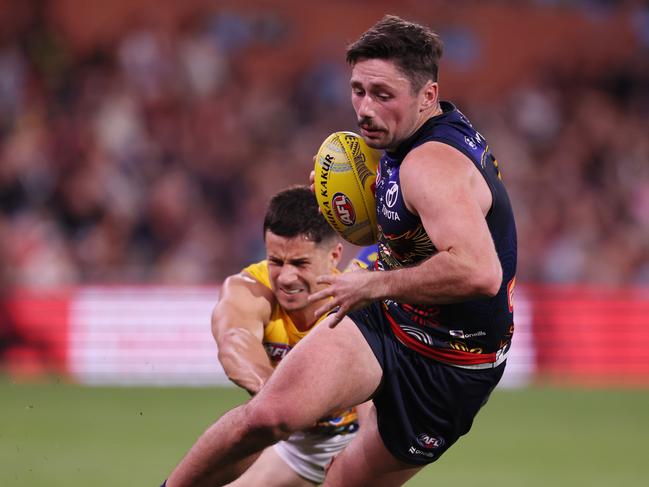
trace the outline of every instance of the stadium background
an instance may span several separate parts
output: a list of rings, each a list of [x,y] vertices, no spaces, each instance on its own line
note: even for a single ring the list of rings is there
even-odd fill
[[[325,2],[268,1],[146,0],[0,0],[0,369],[0,486],[157,485],[204,427],[224,410],[246,397],[226,386],[209,333],[209,317],[222,278],[263,255],[260,227],[266,199],[279,188],[306,181],[312,156],[322,139],[334,130],[355,129],[343,59],[345,45],[385,13],[393,13],[434,26],[446,41],[441,70],[442,95],[458,104],[493,145],[516,210],[520,246],[515,347],[505,381],[479,419],[472,434],[408,485],[496,483],[503,485],[642,485],[649,473],[644,457],[649,429],[649,43],[649,10],[642,1],[542,0],[521,2],[333,0]]]

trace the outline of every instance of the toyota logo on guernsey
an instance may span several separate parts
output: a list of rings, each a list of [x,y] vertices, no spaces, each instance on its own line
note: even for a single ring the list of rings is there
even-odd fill
[[[422,447],[428,449],[436,449],[441,447],[444,445],[444,441],[442,437],[437,437],[424,433],[417,436],[417,443]]]
[[[399,187],[395,181],[391,181],[388,189],[385,196],[385,201],[388,208],[392,208],[395,204],[397,200]]]

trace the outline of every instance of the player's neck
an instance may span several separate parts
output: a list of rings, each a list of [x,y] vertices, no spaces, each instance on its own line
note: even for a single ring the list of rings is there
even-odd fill
[[[314,303],[314,304],[303,309],[299,310],[291,311],[287,311],[287,313],[291,319],[294,325],[298,330],[302,332],[306,331],[310,329],[315,325],[316,321],[314,317],[314,312],[322,304]]]
[[[419,122],[416,129],[413,133],[417,131],[425,123],[430,119],[437,116],[442,114],[443,110],[439,102],[426,110],[421,112]]]

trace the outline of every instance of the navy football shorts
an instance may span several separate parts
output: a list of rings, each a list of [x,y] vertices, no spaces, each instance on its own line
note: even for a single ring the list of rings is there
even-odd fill
[[[378,429],[385,446],[397,459],[410,464],[424,465],[435,461],[460,437],[470,430],[474,418],[502,376],[505,367],[504,363],[495,368],[476,370],[463,369],[439,362],[424,356],[405,346],[395,337],[385,316],[380,302],[376,302],[365,308],[348,314],[359,328],[373,351],[383,370],[383,380],[373,399],[377,414]]]

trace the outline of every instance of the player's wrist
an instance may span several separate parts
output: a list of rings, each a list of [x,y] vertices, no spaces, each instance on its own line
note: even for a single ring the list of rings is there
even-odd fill
[[[367,271],[368,275],[368,284],[364,288],[368,294],[367,298],[370,300],[380,300],[389,297],[389,290],[390,288],[388,272],[373,272]]]

